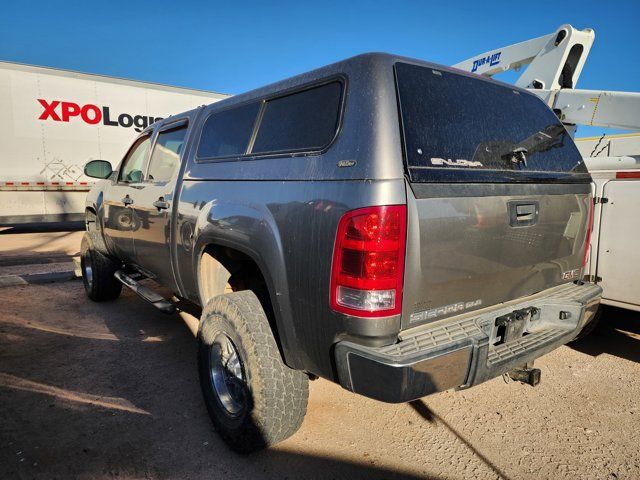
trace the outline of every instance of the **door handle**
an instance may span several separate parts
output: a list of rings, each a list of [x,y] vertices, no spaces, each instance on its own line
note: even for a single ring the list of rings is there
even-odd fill
[[[168,209],[169,207],[169,202],[165,201],[163,196],[159,198],[159,199],[153,202],[153,206],[157,208],[159,210]]]
[[[128,206],[134,203],[133,199],[131,199],[129,195],[127,195],[122,199],[122,203],[126,206]]]

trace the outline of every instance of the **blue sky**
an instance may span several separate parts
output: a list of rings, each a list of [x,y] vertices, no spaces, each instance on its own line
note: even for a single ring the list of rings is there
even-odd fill
[[[640,91],[640,1],[598,1],[526,2],[522,1],[500,2],[473,1],[437,2],[396,0],[387,2],[339,1],[204,2],[196,1],[108,1],[102,2],[37,1],[8,2],[3,6],[0,21],[0,60],[47,66],[229,93],[238,93],[363,52],[384,51],[449,64],[488,50],[551,32],[565,22],[581,29],[590,27],[596,30],[596,41],[578,84],[578,88]],[[578,136],[597,135],[602,129],[581,127]]]

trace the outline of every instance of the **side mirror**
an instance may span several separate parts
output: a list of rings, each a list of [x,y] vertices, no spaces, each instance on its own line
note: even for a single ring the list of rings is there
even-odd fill
[[[84,170],[84,174],[90,177],[102,179],[106,179],[112,174],[113,170],[110,162],[103,160],[92,160],[85,165]]]

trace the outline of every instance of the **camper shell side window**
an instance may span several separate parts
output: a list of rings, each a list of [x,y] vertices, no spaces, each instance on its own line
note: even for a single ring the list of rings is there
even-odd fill
[[[204,123],[201,132],[197,150],[197,162],[221,161],[272,156],[317,154],[327,149],[333,142],[339,131],[343,107],[345,81],[336,78],[292,92],[231,107],[225,110],[211,113]]]

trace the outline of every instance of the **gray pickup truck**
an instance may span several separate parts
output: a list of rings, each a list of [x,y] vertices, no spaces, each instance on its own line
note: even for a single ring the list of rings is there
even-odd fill
[[[365,54],[154,123],[139,135],[116,169],[100,159],[87,163],[85,173],[100,179],[86,198],[86,233],[82,246],[83,280],[89,298],[96,301],[116,299],[124,284],[167,313],[187,304],[199,316],[198,349],[199,374],[206,405],[217,431],[236,450],[249,452],[285,439],[298,430],[306,411],[309,379],[323,377],[357,393],[386,402],[405,402],[450,388],[467,388],[503,374],[534,385],[541,373],[531,365],[534,359],[574,339],[594,316],[602,293],[599,286],[582,282],[593,208],[589,175],[574,144],[555,114],[538,98],[524,90],[442,66],[385,54]],[[162,296],[150,287],[158,283],[174,294]]]

